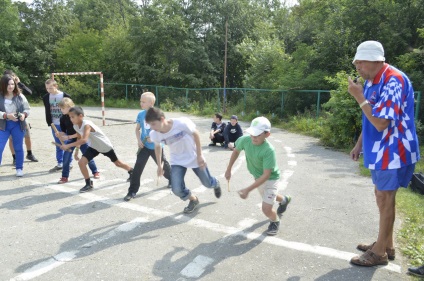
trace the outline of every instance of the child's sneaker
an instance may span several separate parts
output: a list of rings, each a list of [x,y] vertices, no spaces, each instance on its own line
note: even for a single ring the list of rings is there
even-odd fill
[[[199,203],[199,201],[197,197],[196,198],[195,200],[190,200],[188,206],[184,208],[184,213],[189,213],[193,212]]]
[[[90,181],[90,185],[86,184],[83,188],[80,189],[80,193],[82,193],[90,191],[93,189],[93,181]]]
[[[216,182],[217,180],[217,184],[214,189],[214,193],[216,198],[220,198],[221,196],[221,190],[220,183],[217,179]]]
[[[129,177],[127,180],[128,183],[129,181],[130,183],[131,179],[134,169],[130,169],[132,170],[128,171]]]
[[[99,172],[95,172],[93,175],[94,180],[95,179],[99,179],[100,177],[100,173]]]
[[[277,209],[277,212],[278,216],[282,216],[282,214],[286,211],[287,207],[291,200],[291,196],[287,195],[285,195],[284,198],[284,202],[279,203],[279,205]]]
[[[54,172],[61,171],[63,167],[62,164],[58,164],[58,165],[49,170],[49,172]]]
[[[272,236],[276,235],[278,233],[279,229],[280,222],[279,221],[277,222],[270,222],[270,224],[267,231],[266,232],[267,235]]]
[[[124,197],[124,201],[129,201],[134,198],[135,198],[136,194],[137,193],[130,193],[130,192]]]
[[[34,162],[38,162],[38,159],[32,154],[27,154],[26,159],[31,161]]]
[[[61,177],[59,181],[58,180],[58,184],[63,184],[67,182],[68,182],[68,178],[66,177]]]
[[[23,170],[21,169],[16,169],[16,177],[23,177]]]

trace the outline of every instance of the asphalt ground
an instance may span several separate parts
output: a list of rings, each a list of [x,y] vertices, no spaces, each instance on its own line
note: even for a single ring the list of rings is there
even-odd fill
[[[190,117],[196,124],[201,136],[204,155],[211,173],[220,180],[223,192],[221,199],[215,199],[213,191],[202,186],[193,172],[189,170],[185,178],[187,185],[200,200],[199,208],[188,216],[182,212],[187,203],[180,200],[167,189],[167,181],[162,178],[157,186],[156,165],[150,159],[141,178],[141,187],[137,197],[129,202],[122,201],[128,190],[127,172],[114,166],[106,157],[99,155],[95,160],[102,177],[94,180],[94,190],[88,193],[78,193],[84,182],[76,162],[67,184],[56,184],[62,174],[48,172],[55,164],[55,147],[50,143],[53,139],[44,117],[44,108],[33,106],[30,118],[33,153],[41,161],[37,163],[25,161],[23,178],[16,178],[11,155],[7,147],[3,155],[3,162],[0,168],[0,280],[284,280],[290,281],[309,280],[408,280],[406,266],[398,249],[396,259],[387,266],[364,268],[349,264],[350,258],[361,253],[355,249],[358,242],[374,242],[378,232],[378,212],[370,179],[359,175],[358,164],[350,160],[348,155],[319,146],[316,139],[273,129],[269,141],[275,146],[282,179],[280,194],[291,194],[292,200],[281,220],[280,232],[275,237],[267,237],[264,233],[269,223],[260,210],[261,198],[257,192],[252,192],[246,200],[240,199],[236,191],[250,184],[253,180],[247,170],[243,152],[234,166],[229,192],[224,174],[232,151],[218,147],[208,147],[208,135],[212,118]],[[132,166],[135,162],[137,147],[134,130],[138,109],[106,109],[107,125],[101,128],[112,141],[119,158]],[[87,118],[101,126],[101,108],[85,108]],[[166,113],[167,117],[187,116],[182,113]],[[242,128],[247,129],[248,123],[241,122]],[[167,146],[164,153],[170,155]],[[395,227],[399,228],[399,218]]]

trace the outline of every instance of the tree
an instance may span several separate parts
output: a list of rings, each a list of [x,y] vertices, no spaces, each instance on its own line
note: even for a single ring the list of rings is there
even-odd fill
[[[18,40],[18,36],[20,28],[18,9],[12,4],[11,0],[0,0],[0,39],[0,52],[2,56],[3,63],[8,67],[19,64],[22,60],[21,54],[17,51]]]

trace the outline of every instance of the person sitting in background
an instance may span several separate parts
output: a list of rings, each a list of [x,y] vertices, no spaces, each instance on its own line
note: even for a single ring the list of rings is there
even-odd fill
[[[243,132],[240,125],[238,123],[238,119],[236,115],[232,115],[230,119],[230,123],[229,121],[226,127],[223,134],[225,139],[224,148],[228,148],[232,150],[234,149],[236,140],[243,135]]]
[[[210,136],[209,137],[212,142],[208,145],[211,146],[216,146],[217,142],[221,144],[221,146],[224,146],[224,142],[225,142],[223,134],[224,130],[225,130],[226,124],[222,122],[222,115],[216,112],[213,118],[214,121],[211,126]]]

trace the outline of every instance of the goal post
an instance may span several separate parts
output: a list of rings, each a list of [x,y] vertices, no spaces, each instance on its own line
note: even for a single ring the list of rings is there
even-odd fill
[[[100,81],[101,103],[102,111],[102,123],[104,127],[105,125],[105,115],[104,96],[104,92],[103,77],[103,73],[101,72],[61,72],[59,73],[51,73],[51,78],[54,79],[54,76],[57,75],[73,76],[90,75],[99,75]]]

